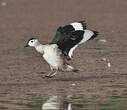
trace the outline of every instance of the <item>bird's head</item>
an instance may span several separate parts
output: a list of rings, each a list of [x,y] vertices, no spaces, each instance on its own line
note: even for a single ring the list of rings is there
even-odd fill
[[[36,47],[39,43],[38,39],[34,38],[30,38],[27,43],[24,47]]]

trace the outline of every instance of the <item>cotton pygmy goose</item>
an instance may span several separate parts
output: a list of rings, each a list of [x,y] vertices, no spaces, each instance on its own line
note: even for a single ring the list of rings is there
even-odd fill
[[[67,71],[65,72],[71,71],[75,72],[78,70],[76,69],[67,63],[67,60],[71,60],[72,59],[73,51],[81,44],[91,39],[95,38],[98,34],[98,32],[94,31],[93,31],[86,29],[86,23],[84,21],[80,21],[78,22],[70,23],[69,25],[61,26],[57,29],[56,33],[51,43],[44,45],[40,43],[38,39],[34,38],[29,39],[25,47],[33,47],[35,48],[37,52],[41,53],[46,62],[49,64],[51,71],[45,76],[47,77],[51,77],[57,74],[59,70],[60,71]]]

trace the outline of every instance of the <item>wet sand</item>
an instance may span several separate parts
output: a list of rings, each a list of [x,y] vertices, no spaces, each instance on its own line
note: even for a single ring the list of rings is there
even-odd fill
[[[81,105],[78,106],[73,97],[80,96],[85,97],[90,100],[89,107],[93,104],[98,105],[93,107],[89,110],[98,110],[100,106],[108,97],[117,96],[117,98],[122,97],[123,103],[121,101],[123,108],[119,108],[119,110],[123,110],[127,109],[123,105],[126,105],[127,89],[127,67],[126,69],[127,61],[127,21],[126,23],[127,16],[126,12],[127,8],[127,0],[118,0],[107,1],[101,0],[87,0],[83,1],[77,0],[70,0],[66,2],[62,0],[53,0],[52,2],[49,0],[17,0],[4,0],[0,2],[0,98],[0,109],[3,110],[9,109],[10,110],[26,110],[26,108],[30,109],[29,106],[21,108],[21,101],[30,102],[24,98],[35,96],[41,97],[45,97],[42,103],[46,101],[48,96],[57,96],[66,97],[71,96],[70,102],[72,102],[72,106],[77,105],[72,109],[77,110],[85,110],[86,106],[84,107]],[[62,25],[72,22],[82,20],[86,20],[89,29],[95,30],[100,32],[100,34],[97,38],[86,43],[80,46],[74,53],[73,60],[69,62],[80,70],[78,73],[64,73],[60,72],[56,77],[48,79],[43,76],[49,71],[49,67],[42,57],[31,48],[26,49],[24,46],[28,39],[35,36],[44,44],[50,42],[54,35],[57,28]],[[19,100],[19,105],[15,104],[15,100]],[[41,72],[45,72],[42,75]],[[85,101],[89,103],[89,100]],[[93,101],[97,103],[91,102]],[[18,105],[15,107],[13,106]]]

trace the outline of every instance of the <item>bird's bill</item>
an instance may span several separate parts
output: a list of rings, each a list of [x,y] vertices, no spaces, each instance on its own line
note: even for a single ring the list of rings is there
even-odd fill
[[[29,45],[27,44],[23,47],[29,47]]]

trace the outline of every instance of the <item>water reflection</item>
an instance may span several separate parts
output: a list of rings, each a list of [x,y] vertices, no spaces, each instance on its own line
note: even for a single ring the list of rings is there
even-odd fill
[[[126,110],[127,106],[127,97],[117,96],[110,96],[103,99],[97,98],[96,99],[93,97],[89,98],[82,95],[83,96],[78,95],[76,96],[72,96],[68,98],[68,96],[58,96],[54,95],[56,96],[40,96],[42,97],[34,96],[29,96],[25,98],[18,98],[2,99],[1,97],[0,102],[0,110],[15,110],[19,109],[24,110]]]
[[[77,86],[72,86],[69,88],[60,88],[59,86],[52,90],[50,89],[52,88],[48,88],[49,86],[43,89],[43,85],[34,85],[30,86],[26,85],[16,86],[8,86],[4,87],[0,86],[1,87],[0,94],[0,110],[126,110],[127,108],[127,88],[124,86],[119,88],[118,86],[102,86],[106,89],[102,89],[102,87],[98,87],[95,91],[95,88],[84,87],[84,82],[82,87],[77,84]],[[70,84],[66,85],[68,86],[69,85],[70,87]],[[49,91],[51,92],[46,92]],[[108,93],[107,91],[108,89]]]
[[[60,102],[58,100],[58,96],[52,96],[50,97],[49,98],[49,99],[45,101],[42,105],[42,110],[59,110],[60,108]]]
[[[68,99],[67,101],[67,97],[55,96],[50,96],[52,97],[48,97],[50,98],[46,100],[42,105],[42,110],[72,110],[72,107],[71,102],[70,104]]]
[[[20,104],[21,106],[25,105],[25,107],[31,110],[126,110],[127,106],[127,97],[117,96],[110,96],[103,99],[101,99],[98,97],[90,97],[92,98],[85,96],[84,96],[80,94],[81,95],[77,94],[79,95],[70,96],[72,97],[68,96],[55,96],[57,95],[51,96],[38,97],[32,96],[31,98],[29,97],[24,104]]]

